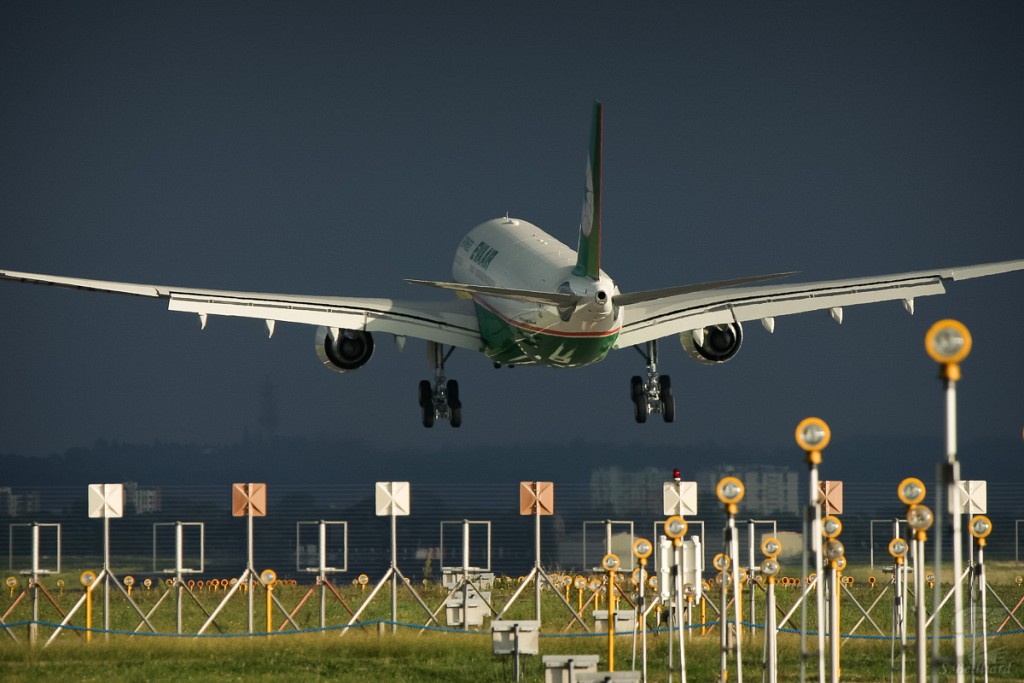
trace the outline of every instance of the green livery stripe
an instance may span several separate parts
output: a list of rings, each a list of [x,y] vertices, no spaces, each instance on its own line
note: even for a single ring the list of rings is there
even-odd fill
[[[603,359],[611,349],[618,335],[617,329],[603,335],[571,334],[560,334],[536,330],[510,321],[476,300],[476,309],[481,335],[485,344],[485,353],[495,364],[546,365],[556,367],[577,367],[597,362]]]

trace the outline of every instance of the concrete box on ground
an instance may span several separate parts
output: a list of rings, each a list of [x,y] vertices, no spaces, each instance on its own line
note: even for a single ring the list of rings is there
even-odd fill
[[[640,683],[641,677],[641,672],[635,671],[617,671],[615,672],[591,672],[578,674],[576,678],[577,683]]]
[[[615,615],[615,632],[630,632],[634,630],[635,624],[635,613],[631,610],[616,610]],[[595,632],[602,632],[606,633],[608,629],[608,610],[594,610],[593,615],[595,622]]]
[[[577,655],[545,655],[542,659],[545,671],[545,683],[577,683],[579,673],[597,672],[599,655]]]
[[[515,653],[518,640],[518,650],[520,654],[535,655],[539,653],[539,636],[540,622],[536,620],[502,620],[491,622],[492,642],[493,655],[510,655]]]

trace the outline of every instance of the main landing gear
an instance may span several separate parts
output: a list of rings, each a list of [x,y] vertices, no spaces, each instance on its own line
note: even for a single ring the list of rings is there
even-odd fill
[[[428,350],[431,365],[434,370],[434,380],[433,384],[428,380],[422,380],[419,384],[419,404],[422,410],[422,423],[425,428],[432,428],[436,419],[447,420],[454,429],[460,427],[462,422],[461,405],[457,380],[447,380],[444,373],[444,364],[454,350],[454,347],[445,354],[442,345],[435,342],[428,342]]]
[[[645,423],[649,414],[661,414],[665,423],[674,422],[675,412],[675,403],[671,388],[671,381],[668,375],[659,375],[657,368],[657,340],[646,343],[646,352],[638,347],[634,347],[645,358],[647,366],[647,379],[646,383],[641,376],[633,376],[631,380],[631,398],[634,404],[636,423]]]

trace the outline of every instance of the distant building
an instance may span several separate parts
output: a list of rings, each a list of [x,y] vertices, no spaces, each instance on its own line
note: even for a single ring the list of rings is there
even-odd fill
[[[38,492],[14,493],[10,487],[0,487],[0,512],[9,517],[18,517],[26,515],[38,514],[40,510],[40,497]]]
[[[142,488],[135,482],[125,482],[124,486],[125,502],[126,506],[135,514],[155,513],[161,511],[161,491],[159,487],[151,488]]]
[[[667,480],[664,469],[648,468],[639,471],[627,472],[615,466],[592,471],[590,483],[590,504],[595,508],[607,511],[607,516],[628,519],[638,516],[647,516],[658,515],[662,509],[662,484]]]
[[[702,492],[714,491],[719,481],[726,476],[735,476],[743,482],[746,491],[740,506],[740,516],[747,517],[762,515],[787,516],[799,516],[800,512],[799,480],[797,471],[784,466],[762,465],[723,465],[711,470],[702,470],[697,473],[698,490]]]

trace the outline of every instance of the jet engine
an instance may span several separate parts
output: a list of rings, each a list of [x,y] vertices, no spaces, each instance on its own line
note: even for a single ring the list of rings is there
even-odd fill
[[[337,372],[345,372],[357,369],[366,364],[373,354],[374,344],[371,334],[365,331],[341,329],[334,337],[329,329],[321,326],[317,329],[316,344],[316,349],[318,356],[325,366]]]
[[[742,326],[737,322],[711,326],[700,329],[687,331],[680,334],[680,343],[688,355],[693,359],[704,364],[720,364],[732,359],[740,349],[742,342]]]

